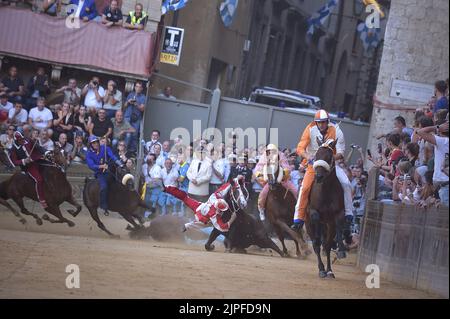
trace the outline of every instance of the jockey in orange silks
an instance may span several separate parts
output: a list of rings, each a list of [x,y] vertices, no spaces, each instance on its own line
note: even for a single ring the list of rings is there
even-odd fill
[[[256,176],[264,186],[259,195],[258,202],[258,209],[260,214],[260,218],[263,222],[265,219],[265,205],[269,189],[267,184],[268,178],[267,174],[276,170],[277,166],[281,168],[278,171],[278,176],[274,176],[279,182],[297,198],[298,192],[296,187],[290,179],[290,167],[284,154],[278,150],[277,146],[273,144],[269,144],[266,148],[266,153],[262,155],[255,169],[255,174]],[[271,172],[268,171],[270,167]]]
[[[318,139],[322,141],[333,140],[337,140],[337,144],[334,150],[335,155],[339,154],[344,155],[345,149],[345,141],[343,133],[338,125],[331,123],[328,114],[325,110],[319,110],[315,115],[314,121],[305,128],[300,141],[297,147],[297,154],[304,159],[302,164],[307,165],[307,167],[298,198],[295,211],[293,228],[297,230],[302,228],[305,219],[307,206],[309,201],[309,196],[314,180],[315,174],[314,169],[314,165],[326,165],[326,163],[314,162],[315,155],[321,145],[318,144]],[[336,165],[336,175],[342,185],[344,193],[345,213],[347,223],[351,224],[353,216],[352,209],[352,191],[351,184],[344,170],[338,165]]]

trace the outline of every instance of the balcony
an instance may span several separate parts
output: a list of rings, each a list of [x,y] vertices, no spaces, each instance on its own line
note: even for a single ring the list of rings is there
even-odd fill
[[[65,17],[53,17],[27,10],[10,7],[0,7],[0,56],[10,56],[28,60],[52,64],[61,67],[68,67],[116,75],[134,79],[146,79],[150,76],[155,43],[156,33],[146,31],[128,30],[120,27],[106,28],[101,23],[93,22],[80,22],[78,27],[74,27],[74,23],[67,23]]]

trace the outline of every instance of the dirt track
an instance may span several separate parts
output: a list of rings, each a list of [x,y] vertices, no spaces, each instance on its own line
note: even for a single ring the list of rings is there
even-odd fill
[[[218,245],[215,252],[206,252],[202,246],[177,242],[157,242],[151,239],[138,241],[127,239],[124,220],[112,217],[101,217],[109,229],[123,236],[120,240],[110,239],[100,231],[90,217],[82,214],[75,219],[76,227],[70,228],[66,225],[45,223],[38,227],[32,218],[27,217],[28,225],[21,225],[15,217],[2,209],[0,213],[0,298],[432,298],[436,296],[383,281],[380,289],[366,289],[365,284],[366,274],[353,267],[357,255],[351,254],[344,262],[338,261],[334,266],[336,280],[318,279],[315,256],[309,256],[307,260],[299,260],[295,258],[285,258],[255,249],[250,249],[248,255],[223,253],[223,246]],[[77,264],[80,268],[81,289],[67,289],[65,285],[66,277],[65,269],[68,264]]]

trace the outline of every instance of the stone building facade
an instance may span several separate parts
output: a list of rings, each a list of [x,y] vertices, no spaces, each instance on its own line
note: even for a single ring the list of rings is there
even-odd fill
[[[438,80],[444,80],[448,78],[449,72],[449,0],[420,1],[402,0],[392,0],[390,13],[391,17],[388,21],[385,37],[384,50],[382,58],[375,99],[368,145],[372,150],[376,149],[377,141],[375,137],[383,133],[393,130],[393,118],[399,115],[403,115],[412,126],[415,109],[422,107],[427,103],[391,96],[391,91],[393,80],[401,80],[432,85]]]
[[[240,0],[235,20],[230,29],[225,28],[220,20],[218,8],[222,0],[213,0],[206,3],[202,1],[190,2],[184,9],[179,11],[178,26],[186,29],[185,45],[189,48],[183,47],[183,60],[179,67],[163,65],[158,66],[159,71],[163,74],[204,87],[215,88],[215,82],[211,80],[211,74],[215,72],[218,64],[225,82],[221,81],[219,86],[226,97],[247,98],[255,86],[271,86],[276,88],[297,90],[307,94],[319,96],[327,109],[334,111],[344,111],[354,118],[368,119],[371,115],[372,99],[375,90],[380,58],[382,53],[382,41],[377,49],[366,55],[356,30],[357,25],[365,19],[366,15],[359,0],[339,2],[324,27],[316,31],[311,41],[306,41],[307,19],[329,1],[325,0]],[[196,88],[156,79],[155,83],[159,90],[166,85],[173,86],[176,96],[183,99],[197,99],[202,96]],[[170,25],[173,21],[173,12],[165,17],[165,25]],[[389,1],[379,1],[388,14]],[[209,43],[208,39],[221,39]],[[204,32],[212,33],[204,36]],[[192,34],[199,35],[196,39]]]

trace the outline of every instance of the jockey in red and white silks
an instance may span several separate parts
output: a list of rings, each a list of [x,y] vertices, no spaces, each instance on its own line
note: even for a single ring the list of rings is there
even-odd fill
[[[259,195],[258,202],[258,209],[260,213],[260,218],[263,222],[265,219],[265,205],[269,189],[267,184],[268,178],[268,174],[275,171],[279,166],[278,172],[278,176],[274,176],[282,185],[294,195],[295,199],[297,199],[298,193],[297,189],[294,184],[290,179],[290,167],[284,154],[278,150],[277,146],[273,144],[269,144],[266,149],[266,153],[262,155],[255,169],[255,175],[261,182],[261,184],[265,184]]]

